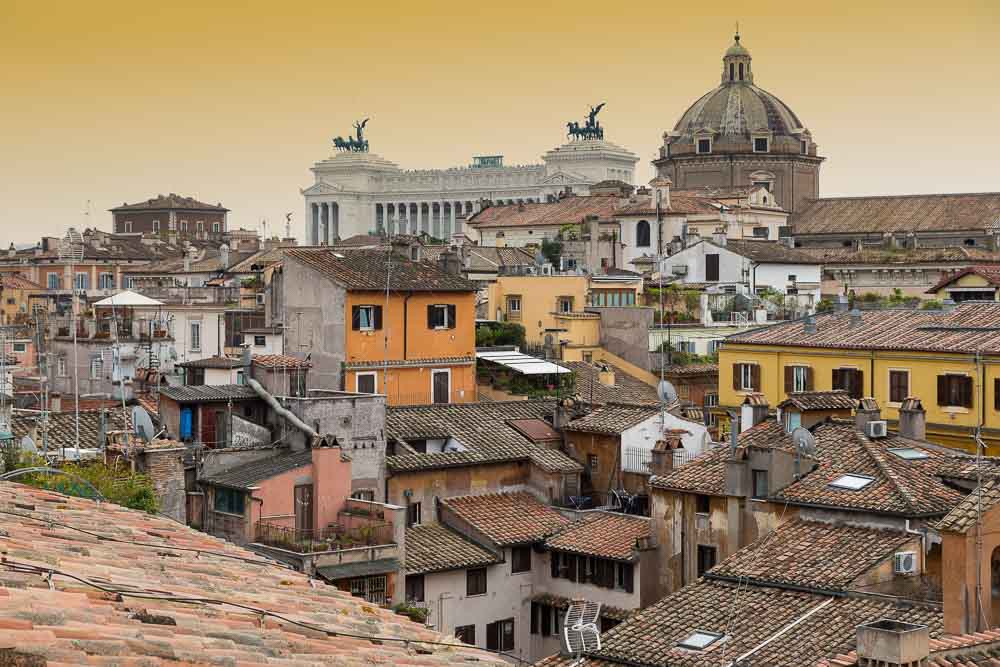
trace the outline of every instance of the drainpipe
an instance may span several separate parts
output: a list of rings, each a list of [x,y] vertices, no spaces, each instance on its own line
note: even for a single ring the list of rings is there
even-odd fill
[[[276,398],[266,391],[258,381],[252,378],[247,378],[247,383],[258,395],[263,400],[279,415],[284,418],[297,428],[308,436],[313,437],[318,437],[317,431],[305,424],[301,419],[279,403]]]

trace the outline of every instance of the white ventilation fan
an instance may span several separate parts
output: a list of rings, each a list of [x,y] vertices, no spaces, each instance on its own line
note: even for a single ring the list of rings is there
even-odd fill
[[[801,426],[795,428],[791,434],[791,438],[796,447],[798,454],[805,456],[813,456],[816,452],[816,445],[815,436],[807,429]]]
[[[657,386],[657,390],[660,400],[665,403],[670,404],[676,402],[678,399],[678,394],[674,386],[668,380],[661,380]]]
[[[570,604],[566,613],[562,641],[562,647],[564,655],[572,655],[579,656],[586,653],[593,653],[599,651],[601,646],[599,623],[601,603],[582,600],[573,600]]]

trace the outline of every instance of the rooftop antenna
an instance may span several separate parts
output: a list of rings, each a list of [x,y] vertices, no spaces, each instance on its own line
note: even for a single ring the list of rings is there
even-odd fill
[[[566,613],[562,641],[562,651],[564,655],[571,655],[576,657],[578,661],[586,653],[592,654],[601,650],[599,623],[601,603],[577,599],[573,599],[570,603]]]
[[[74,364],[73,380],[74,386],[75,418],[75,429],[74,446],[78,452],[80,443],[79,426],[79,373],[77,335],[77,319],[79,306],[77,288],[75,281],[75,264],[83,260],[84,250],[83,238],[75,228],[69,227],[59,246],[59,259],[68,263],[69,280],[71,288],[71,322]],[[61,445],[61,456],[65,458],[65,446]]]

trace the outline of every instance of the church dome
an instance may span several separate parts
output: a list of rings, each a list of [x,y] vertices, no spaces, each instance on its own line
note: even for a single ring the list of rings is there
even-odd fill
[[[686,153],[705,153],[705,141],[709,140],[712,154],[754,153],[779,153],[816,154],[808,131],[795,113],[777,97],[754,84],[751,54],[737,35],[724,56],[721,84],[701,97],[688,108],[667,137],[671,156]],[[697,139],[702,139],[702,150],[698,149]]]

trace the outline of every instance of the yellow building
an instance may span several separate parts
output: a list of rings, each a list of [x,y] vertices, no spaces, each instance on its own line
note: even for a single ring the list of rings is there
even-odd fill
[[[990,454],[1000,454],[1000,303],[968,302],[945,311],[893,310],[839,312],[753,330],[729,337],[720,351],[719,372],[720,411],[738,407],[749,392],[762,392],[773,409],[793,391],[845,389],[855,398],[874,396],[891,428],[896,428],[901,402],[909,396],[920,398],[926,411],[928,441],[975,450],[974,434],[979,427]]]
[[[29,321],[36,303],[43,311],[46,307],[46,299],[44,295],[44,287],[18,274],[5,274],[0,279],[0,324],[11,324]]]
[[[973,300],[1000,301],[1000,265],[979,265],[970,267],[944,278],[927,292],[939,300],[950,299],[957,302]]]

